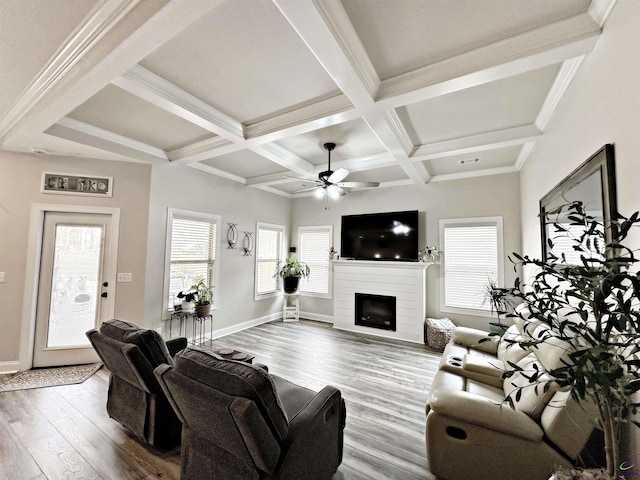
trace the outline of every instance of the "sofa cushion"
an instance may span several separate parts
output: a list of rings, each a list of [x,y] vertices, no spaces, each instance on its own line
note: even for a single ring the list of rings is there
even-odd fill
[[[265,417],[271,423],[270,427],[279,440],[286,438],[289,421],[278,395],[274,381],[266,371],[260,367],[236,361],[225,359],[206,349],[197,347],[189,347],[176,355],[176,369],[183,374],[195,380],[231,396],[247,398],[255,403]]]
[[[544,410],[550,399],[557,390],[557,386],[546,372],[539,362],[536,356],[532,353],[516,363],[517,367],[512,375],[504,380],[503,387],[505,396],[510,396],[513,401],[514,408],[527,414],[534,420],[539,420]],[[535,376],[536,380],[532,383],[529,379]]]
[[[131,343],[137,345],[150,363],[152,368],[154,368],[162,364],[168,364],[173,366],[174,362],[168,350],[164,341],[158,332],[148,329],[144,329],[132,323],[117,319],[113,319],[104,322],[101,326],[100,331],[103,335],[124,343]]]
[[[509,362],[516,363],[530,353],[527,349],[520,347],[519,343],[513,343],[523,341],[524,339],[520,332],[520,327],[515,324],[508,328],[504,335],[501,337],[498,345],[496,354],[498,358],[504,362]]]

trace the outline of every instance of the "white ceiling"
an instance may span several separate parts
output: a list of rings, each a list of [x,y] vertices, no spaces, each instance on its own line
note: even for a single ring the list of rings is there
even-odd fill
[[[583,60],[594,47],[614,0],[197,0],[0,0],[0,149],[143,162],[173,162],[292,198],[305,182],[292,177],[315,179],[326,167],[325,141],[338,144],[332,155],[332,170],[342,167],[352,171],[346,181],[381,181],[381,188],[519,171]]]

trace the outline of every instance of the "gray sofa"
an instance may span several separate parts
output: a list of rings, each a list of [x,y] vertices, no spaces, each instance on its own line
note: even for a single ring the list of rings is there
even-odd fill
[[[331,478],[341,463],[346,410],[340,391],[328,385],[318,393],[296,385],[268,372],[259,366],[225,359],[208,350],[190,346],[177,355],[175,365],[162,365],[155,369],[155,374],[183,425],[181,460],[181,478],[186,480],[213,479],[238,480],[265,479],[318,480]]]
[[[152,371],[159,365],[166,364],[173,365],[175,354],[187,346],[187,339],[183,337],[170,340],[165,342],[156,331],[142,328],[129,322],[115,319],[103,322],[99,331],[92,329],[86,333],[95,350],[110,373],[107,407],[108,415],[126,427],[143,442],[154,447],[168,449],[180,444],[181,425]]]
[[[567,344],[547,343],[536,348],[524,349],[508,341],[524,339],[531,335],[539,335],[546,326],[519,320],[501,337],[489,337],[486,331],[457,327],[453,332],[450,342],[444,350],[439,370],[434,379],[427,404],[426,443],[430,471],[441,480],[511,480],[515,478],[526,478],[530,480],[547,480],[556,467],[572,465],[585,445],[594,427],[596,412],[592,405],[578,405],[567,392],[560,391],[552,384],[549,389],[537,388],[524,377],[539,369],[541,375],[558,366],[560,361],[567,358]],[[503,399],[517,387],[525,387],[520,398],[510,407]],[[523,371],[503,380],[503,372],[510,368],[510,362],[521,367]]]

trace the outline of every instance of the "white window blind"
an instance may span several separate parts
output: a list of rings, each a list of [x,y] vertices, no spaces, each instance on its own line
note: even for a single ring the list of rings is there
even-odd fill
[[[284,230],[283,226],[263,224],[259,223],[257,227],[256,262],[256,295],[262,295],[276,292],[278,289],[278,279],[273,276],[282,257]]]
[[[453,222],[441,221],[441,228],[444,269],[444,307],[490,311],[491,307],[484,299],[483,291],[490,281],[502,284],[502,266],[500,260],[502,253],[502,232],[501,221]]]
[[[202,279],[214,290],[214,300],[215,298],[215,268],[217,237],[219,221],[219,217],[204,214],[183,212],[178,213],[170,212],[169,219],[169,268],[168,308],[181,301],[176,296]]]
[[[321,296],[328,296],[330,293],[330,275],[329,250],[332,244],[332,226],[315,226],[311,227],[299,227],[299,259],[310,267],[310,274],[308,278],[301,280],[300,287],[300,292]]]

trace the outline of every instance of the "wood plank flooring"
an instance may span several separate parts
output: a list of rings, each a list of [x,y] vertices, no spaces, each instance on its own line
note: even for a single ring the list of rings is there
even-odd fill
[[[212,344],[217,347],[227,346],[255,355],[254,361],[268,365],[270,372],[317,391],[329,383],[340,389],[347,405],[344,458],[334,480],[411,479],[434,480],[428,469],[425,450],[425,401],[441,356],[425,346],[337,330],[318,322],[302,321],[298,323],[272,322],[215,340]],[[179,450],[160,452],[143,447],[118,424],[107,416],[105,408],[109,374],[103,368],[83,384],[0,393],[0,479],[20,480],[25,479],[179,479]]]

